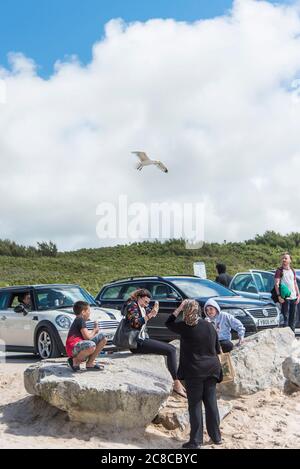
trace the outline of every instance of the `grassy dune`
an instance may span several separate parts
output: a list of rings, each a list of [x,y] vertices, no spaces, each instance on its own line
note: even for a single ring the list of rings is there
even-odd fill
[[[230,275],[251,268],[271,269],[277,266],[283,247],[273,247],[262,244],[249,243],[205,244],[200,250],[187,250],[183,241],[172,240],[164,243],[154,242],[135,243],[130,245],[95,249],[86,249],[64,253],[58,253],[56,257],[22,257],[0,256],[0,286],[47,283],[78,283],[95,295],[104,283],[119,278],[136,275],[193,274],[193,261],[205,261],[209,278],[215,279],[215,262],[223,262],[227,264]],[[295,267],[300,266],[300,247],[296,247],[290,250],[293,255]]]

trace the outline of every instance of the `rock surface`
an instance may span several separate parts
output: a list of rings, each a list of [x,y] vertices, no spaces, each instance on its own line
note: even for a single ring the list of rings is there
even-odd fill
[[[282,364],[292,353],[296,353],[300,346],[290,328],[276,328],[265,330],[246,338],[244,344],[239,347],[235,347],[231,353],[232,360],[235,372],[234,382],[218,384],[218,392],[220,396],[229,397],[238,397],[242,395],[247,395],[255,393],[259,391],[274,387],[284,388],[285,379],[282,368]],[[179,356],[179,341],[173,341],[172,344],[177,348],[177,359]],[[295,375],[298,369],[294,367],[293,378]]]
[[[287,380],[295,385],[300,388],[300,348],[299,350],[295,350],[291,355],[292,356],[287,357],[283,363],[282,367],[284,376]]]
[[[189,420],[188,405],[186,400],[181,398],[176,397],[173,395],[171,395],[166,402],[162,407],[159,412],[153,423],[157,424],[161,424],[165,429],[170,430],[174,430],[178,429],[182,431],[186,430],[189,424]],[[220,416],[220,420],[223,420],[229,413],[232,409],[232,404],[229,402],[225,402],[223,401],[218,403],[219,412]],[[205,411],[203,406],[203,414],[205,420]]]
[[[284,361],[292,352],[295,342],[295,338],[293,333],[290,328],[277,328],[275,329],[268,329],[260,332],[247,338],[242,346],[236,348],[231,352],[231,356],[235,372],[235,377],[233,382],[221,384],[218,387],[219,393],[224,396],[238,397],[242,395],[248,395],[270,388],[283,388],[285,381],[282,369],[282,365]]]
[[[152,422],[164,402],[170,394],[172,387],[172,380],[166,368],[164,358],[152,355],[146,356],[136,356],[129,353],[120,353],[101,360],[105,367],[105,371],[83,371],[75,373],[68,367],[65,360],[49,360],[35,364],[26,369],[24,373],[24,382],[27,392],[40,397],[52,405],[68,413],[70,420],[88,423],[98,423],[114,430],[144,428]]]

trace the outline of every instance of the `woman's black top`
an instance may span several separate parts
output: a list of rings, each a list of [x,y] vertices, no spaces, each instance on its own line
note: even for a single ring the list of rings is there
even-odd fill
[[[175,322],[176,318],[172,313],[166,322],[166,326],[172,331],[180,335],[180,356],[178,374],[180,380],[197,378],[204,380],[213,376],[220,383],[223,377],[220,362],[217,354],[221,353],[220,346],[216,330],[212,324],[202,319],[201,318],[196,326],[188,326],[185,322],[181,321]]]

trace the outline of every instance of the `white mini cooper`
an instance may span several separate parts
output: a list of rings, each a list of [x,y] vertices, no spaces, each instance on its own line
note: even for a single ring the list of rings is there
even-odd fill
[[[93,297],[85,290],[77,285],[45,285],[14,287],[0,288],[0,340],[4,345],[7,352],[37,353],[42,359],[55,358],[65,355],[65,345],[69,329],[75,317],[73,311],[74,303],[81,300],[89,303],[91,307],[91,317],[87,325],[87,329],[93,329],[94,322],[97,321],[101,332],[105,334],[108,340],[105,350],[113,349],[112,340],[115,332],[122,317],[118,310],[99,307]],[[26,293],[30,293],[31,299],[31,306],[28,311],[14,312],[19,303],[19,298]]]

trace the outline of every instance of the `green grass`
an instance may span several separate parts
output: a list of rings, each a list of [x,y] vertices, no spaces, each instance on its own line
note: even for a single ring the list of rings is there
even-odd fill
[[[80,284],[93,294],[97,294],[103,284],[114,279],[136,275],[193,274],[193,261],[205,261],[209,278],[215,279],[215,266],[216,262],[226,263],[230,274],[253,268],[270,269],[278,266],[283,247],[272,247],[264,244],[240,243],[216,244],[205,244],[201,250],[186,250],[183,241],[170,240],[164,243],[154,242],[135,243],[130,245],[95,249],[86,249],[65,253],[58,253],[57,257],[20,257],[0,256],[0,286],[48,283],[73,283]],[[294,261],[294,267],[300,265],[300,247],[296,247],[291,250]]]

